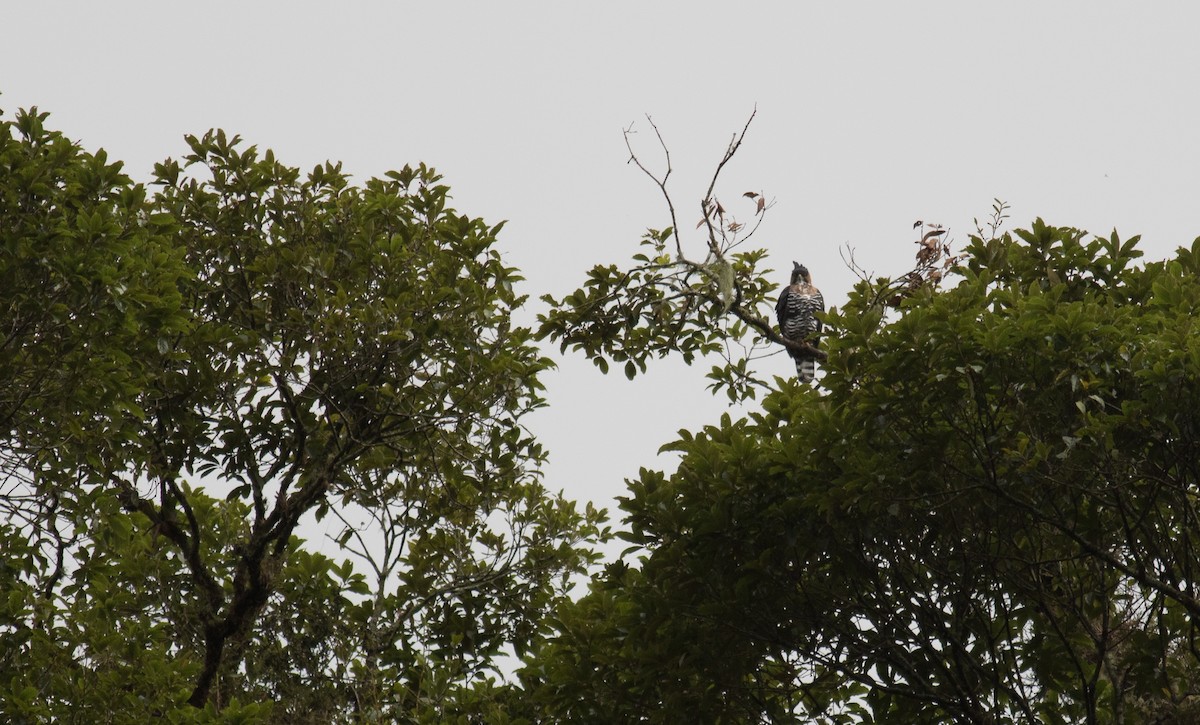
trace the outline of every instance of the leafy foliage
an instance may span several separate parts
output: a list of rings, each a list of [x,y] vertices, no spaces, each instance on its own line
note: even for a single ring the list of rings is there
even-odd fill
[[[31,457],[66,440],[86,440],[100,423],[108,427],[138,416],[136,396],[152,373],[143,361],[156,355],[155,337],[143,335],[143,330],[158,330],[167,336],[184,324],[178,283],[187,275],[178,252],[166,240],[174,222],[165,215],[149,213],[145,190],[121,173],[121,163],[109,163],[103,150],[93,154],[83,152],[61,134],[44,128],[47,115],[33,108],[0,125],[0,286],[3,290],[3,336],[0,340],[0,371],[7,383],[0,395],[0,429],[19,446],[3,459],[11,476]]]
[[[764,399],[761,411],[684,435],[670,447],[684,456],[674,475],[644,470],[622,503],[635,560],[612,563],[584,599],[561,610],[559,635],[530,659],[522,675],[542,713],[571,722],[996,722],[1192,722],[1200,711],[1195,689],[1200,663],[1195,651],[1197,518],[1200,343],[1193,321],[1200,301],[1200,240],[1167,261],[1135,266],[1137,239],[1097,238],[1036,220],[1028,230],[971,238],[949,289],[923,284],[905,293],[890,321],[883,314],[897,282],[862,280],[842,310],[828,314],[829,343],[823,394],[784,380]]]
[[[147,712],[176,721],[442,721],[489,707],[486,693],[499,656],[528,647],[546,610],[593,558],[587,544],[601,536],[601,514],[547,493],[538,476],[543,450],[522,428],[521,417],[542,403],[537,375],[549,365],[510,315],[525,299],[513,290],[520,278],[494,248],[500,228],[455,212],[437,172],[421,164],[354,186],[337,165],[323,163],[306,175],[220,131],[187,138],[189,154],[157,165],[153,197],[109,164],[41,126],[46,115],[30,111],[0,124],[2,239],[0,306],[7,313],[0,367],[12,382],[0,401],[5,422],[0,614],[0,712],[16,722],[103,713],[105,721],[144,721]],[[333,547],[349,558],[338,561],[299,540],[296,529],[312,518],[333,525]]]
[[[767,382],[755,376],[752,363],[762,349],[776,346],[809,348],[805,343],[786,340],[769,319],[780,281],[768,279],[771,270],[758,268],[765,257],[765,251],[744,248],[760,226],[770,205],[763,193],[750,191],[740,195],[750,205],[752,222],[742,222],[718,200],[715,191],[722,171],[738,151],[754,115],[729,144],[700,203],[703,259],[694,257],[681,233],[673,198],[666,187],[672,171],[669,151],[653,121],[649,121],[663,152],[666,168],[660,175],[650,170],[633,150],[629,130],[624,133],[631,161],[654,182],[665,200],[671,223],[663,229],[649,229],[641,241],[642,251],[633,256],[631,266],[597,265],[590,270],[584,286],[558,300],[549,294],[542,297],[551,309],[540,317],[539,337],[560,341],[561,348],[582,351],[605,374],[612,361],[623,363],[624,374],[631,379],[646,370],[648,359],[678,354],[688,365],[705,356],[718,356],[723,362],[713,366],[709,374],[712,390],[723,390],[733,401],[756,397],[758,391],[769,387]]]

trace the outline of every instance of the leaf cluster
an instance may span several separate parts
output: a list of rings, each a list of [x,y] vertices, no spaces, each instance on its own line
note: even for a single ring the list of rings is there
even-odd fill
[[[569,348],[583,353],[605,374],[612,362],[621,363],[628,379],[646,371],[649,360],[676,355],[688,364],[714,356],[720,360],[708,373],[712,391],[724,390],[731,401],[753,398],[770,384],[756,376],[752,363],[763,348],[808,346],[784,339],[769,318],[778,284],[767,279],[772,270],[759,268],[766,252],[744,247],[755,234],[771,206],[762,192],[745,192],[739,198],[750,205],[750,221],[742,222],[717,198],[716,189],[721,172],[739,150],[753,116],[731,140],[700,203],[699,240],[685,241],[667,184],[672,172],[670,153],[652,120],[648,120],[663,154],[666,169],[656,173],[648,168],[632,147],[632,128],[624,133],[631,160],[660,190],[671,220],[664,228],[647,230],[629,266],[595,265],[580,288],[560,298],[544,294],[549,311],[539,316],[538,338],[559,342],[562,352]]]

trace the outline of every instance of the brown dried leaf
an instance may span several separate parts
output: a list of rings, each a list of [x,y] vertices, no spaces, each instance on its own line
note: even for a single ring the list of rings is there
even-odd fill
[[[748,191],[743,194],[743,197],[745,197],[753,199],[758,197],[760,195],[757,193],[752,191]]]
[[[765,209],[765,197],[760,196],[757,201],[757,205],[756,213],[762,213]]]
[[[925,234],[921,241],[929,240],[931,238],[944,234],[946,230],[942,229],[933,229]]]
[[[918,220],[913,223],[913,228],[915,229],[923,225],[923,221],[922,220]]]

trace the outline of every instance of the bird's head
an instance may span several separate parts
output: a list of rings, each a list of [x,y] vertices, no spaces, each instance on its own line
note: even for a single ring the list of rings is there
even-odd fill
[[[810,282],[810,274],[807,268],[797,262],[793,262],[794,266],[791,276],[791,283],[795,284],[801,281]]]

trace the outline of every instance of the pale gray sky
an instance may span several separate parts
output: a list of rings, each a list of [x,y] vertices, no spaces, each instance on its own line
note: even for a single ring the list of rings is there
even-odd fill
[[[502,251],[527,274],[529,295],[573,290],[591,264],[628,260],[644,228],[668,223],[657,191],[627,161],[620,130],[652,114],[673,150],[675,199],[688,221],[725,146],[757,105],[757,118],[723,185],[728,198],[761,189],[777,202],[759,235],[780,270],[796,258],[809,265],[829,304],[839,304],[852,281],[837,252],[847,242],[879,274],[903,272],[913,253],[911,223],[917,219],[944,223],[960,243],[997,196],[1012,204],[1012,224],[1025,225],[1035,216],[1101,233],[1143,234],[1146,255],[1158,259],[1200,234],[1200,6],[1183,2],[1073,2],[746,3],[676,2],[537,3],[85,2],[5,3],[0,21],[0,109],[37,106],[52,113],[51,124],[91,149],[103,147],[136,178],[147,181],[153,162],[185,152],[182,136],[220,126],[302,168],[337,159],[360,180],[420,160],[443,172],[461,212],[509,223],[502,236]],[[725,403],[704,391],[703,367],[661,366],[634,385],[569,356],[545,379],[552,407],[532,423],[552,452],[548,486],[608,506],[640,466],[673,466],[654,452],[680,429],[715,422]],[[776,356],[767,370],[789,375],[791,362]],[[639,137],[648,155],[655,150],[646,133]]]

